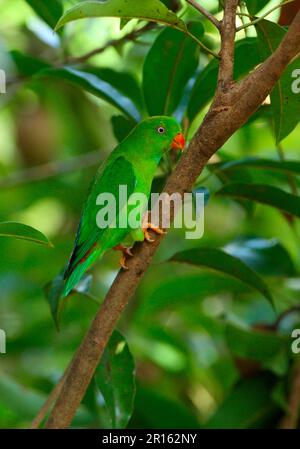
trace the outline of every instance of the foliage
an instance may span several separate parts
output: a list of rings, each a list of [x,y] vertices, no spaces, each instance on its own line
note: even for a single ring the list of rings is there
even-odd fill
[[[188,141],[200,124],[213,98],[217,83],[219,35],[206,18],[179,2],[109,0],[105,2],[65,0],[43,1],[12,0],[0,3],[5,25],[1,39],[0,65],[7,73],[7,93],[0,96],[0,136],[1,203],[0,327],[7,333],[7,355],[0,354],[0,427],[27,427],[61,375],[84,334],[117,271],[117,255],[113,252],[106,256],[67,299],[58,333],[50,314],[57,314],[57,305],[49,292],[49,284],[59,273],[70,253],[82,206],[91,180],[99,164],[142,118],[159,114],[174,115],[182,124]],[[185,240],[183,230],[171,229],[118,326],[122,333],[114,332],[72,426],[96,427],[221,428],[277,427],[286,406],[288,383],[295,358],[291,351],[291,332],[299,323],[299,247],[300,217],[298,144],[300,136],[300,95],[291,90],[294,69],[299,67],[299,57],[286,70],[268,99],[253,116],[221,149],[202,174],[195,188],[206,193],[205,230],[202,240]],[[278,12],[238,33],[235,48],[234,78],[238,80],[244,77],[276,49],[286,32],[277,22]],[[160,191],[175,162],[165,159],[160,166],[152,188]],[[275,2],[246,0],[249,16],[256,16]],[[213,13],[218,12],[218,1],[205,2]]]

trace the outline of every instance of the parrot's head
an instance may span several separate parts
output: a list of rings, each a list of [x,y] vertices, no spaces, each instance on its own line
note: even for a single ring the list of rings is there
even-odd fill
[[[148,142],[147,143],[147,148],[152,149],[152,151],[159,152],[163,154],[170,149],[183,150],[185,146],[185,140],[180,126],[174,118],[165,116],[155,116],[157,117],[152,117],[141,122],[137,127],[140,131],[143,138],[144,143]]]

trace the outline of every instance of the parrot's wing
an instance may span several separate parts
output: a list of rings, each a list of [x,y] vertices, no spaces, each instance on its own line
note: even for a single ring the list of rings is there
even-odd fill
[[[101,237],[105,230],[97,226],[96,217],[99,210],[96,201],[99,194],[104,193],[113,195],[116,201],[116,220],[118,219],[119,211],[119,185],[126,186],[127,190],[127,199],[134,192],[137,180],[133,166],[124,156],[119,156],[100,171],[95,180],[84,208],[77,233],[74,248],[72,254],[65,272],[64,278],[67,279],[79,264],[86,261],[97,246],[101,245]],[[118,232],[117,227],[114,231]]]

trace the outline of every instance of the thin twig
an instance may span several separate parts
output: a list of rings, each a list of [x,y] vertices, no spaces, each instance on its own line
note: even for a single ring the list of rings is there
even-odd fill
[[[116,47],[123,44],[131,41],[133,42],[144,33],[151,30],[156,28],[157,24],[152,22],[149,22],[141,28],[134,30],[129,33],[118,39],[114,39],[109,41],[104,45],[95,49],[94,49],[87,53],[81,56],[69,58],[66,62],[69,64],[81,64],[85,62],[92,57],[100,54],[110,47]],[[192,34],[186,29],[185,33],[196,42],[200,46],[201,46],[205,53],[210,54],[216,58],[218,58],[218,56],[215,52],[204,45],[197,37]]]
[[[271,13],[275,11],[275,10],[295,1],[296,0],[287,0],[273,7],[260,17],[246,24],[236,28],[236,30],[237,32],[242,30],[250,26],[252,26],[260,22],[261,21]]]
[[[246,23],[245,18],[247,15],[247,14],[243,12],[243,10],[244,4],[240,4],[239,9],[237,13],[237,14],[240,18],[241,22],[242,22],[243,26],[246,25],[247,21]],[[247,33],[249,32],[248,28],[246,27],[244,30],[245,37],[247,37]]]
[[[290,62],[300,52],[300,11],[291,25],[282,42],[271,56],[246,77],[234,85],[229,91],[224,93],[229,106],[221,112],[216,112],[213,104],[197,132],[191,141],[188,149],[181,158],[176,168],[170,177],[164,191],[169,194],[176,192],[180,194],[191,190],[193,185],[211,157],[248,119],[258,108],[270,92]],[[71,422],[90,382],[105,347],[130,298],[134,293],[162,240],[163,236],[158,236],[153,243],[143,242],[134,246],[134,257],[128,261],[128,271],[121,270],[118,274],[94,319],[73,361],[60,394],[54,406],[46,424],[46,428],[67,428]],[[228,0],[227,3],[234,4]]]
[[[280,429],[296,429],[298,424],[300,408],[300,362],[298,361],[294,367],[289,396],[288,401],[288,409],[287,413],[282,420],[280,424]]]
[[[218,54],[212,50],[207,47],[194,35],[187,30],[184,32],[199,45],[204,51],[204,52],[213,56],[217,59],[219,59],[220,58]]]
[[[220,30],[221,26],[221,25],[220,21],[216,19],[217,18],[202,6],[194,0],[186,0],[190,5],[196,9],[210,21],[216,28]]]
[[[69,58],[66,62],[69,64],[81,64],[85,62],[92,57],[100,54],[110,47],[116,47],[123,44],[128,42],[133,41],[141,35],[146,32],[152,30],[156,28],[157,24],[152,22],[148,22],[147,24],[142,27],[138,29],[134,29],[134,30],[126,34],[122,37],[117,39],[113,39],[109,41],[104,45],[90,51],[86,53],[81,56]]]

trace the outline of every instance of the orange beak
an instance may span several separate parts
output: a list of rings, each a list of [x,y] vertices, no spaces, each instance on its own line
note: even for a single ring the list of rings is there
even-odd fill
[[[185,139],[182,133],[178,133],[173,140],[171,144],[171,148],[174,149],[183,151],[183,150],[185,146]]]

